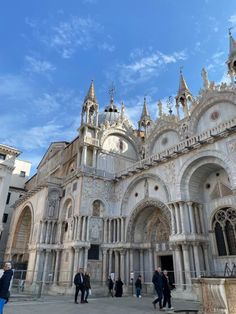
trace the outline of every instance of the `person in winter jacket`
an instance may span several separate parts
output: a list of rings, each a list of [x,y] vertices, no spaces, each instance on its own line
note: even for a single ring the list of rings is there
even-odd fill
[[[13,276],[13,272],[11,268],[11,263],[5,263],[4,268],[3,266],[4,272],[1,278],[0,279],[0,314],[2,314],[4,305],[7,303],[10,296],[9,288],[10,286],[11,280]]]

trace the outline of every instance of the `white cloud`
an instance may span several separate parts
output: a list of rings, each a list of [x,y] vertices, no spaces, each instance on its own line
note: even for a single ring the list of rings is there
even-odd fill
[[[219,68],[223,68],[225,65],[226,55],[225,57],[225,52],[221,51],[214,53],[210,59],[209,61],[208,59],[208,65],[206,67],[207,70],[210,71],[215,72],[219,70]]]
[[[60,53],[62,57],[66,59],[71,57],[75,52],[78,47],[85,49],[87,49],[93,46],[95,42],[94,36],[102,30],[102,26],[90,18],[72,17],[70,21],[64,22],[60,22],[58,26],[54,26],[49,37],[49,42],[47,38],[45,43],[49,43],[49,45]]]
[[[27,71],[32,72],[39,74],[43,74],[54,71],[56,68],[50,62],[43,60],[36,59],[35,57],[31,56],[26,56],[25,59],[27,63]]]
[[[131,58],[136,59],[128,64],[122,64],[118,66],[120,74],[120,80],[122,84],[129,84],[145,82],[151,78],[159,75],[161,69],[162,69],[169,64],[179,62],[177,61],[182,61],[187,59],[187,55],[184,51],[176,52],[168,55],[163,53],[159,51],[151,52],[147,55],[143,55],[142,51],[136,51],[131,53]]]
[[[113,52],[115,50],[115,46],[106,42],[103,42],[100,46],[99,44],[99,49],[104,50],[109,52]]]
[[[231,15],[228,20],[229,23],[233,26],[235,26],[236,24],[236,14],[232,15]]]

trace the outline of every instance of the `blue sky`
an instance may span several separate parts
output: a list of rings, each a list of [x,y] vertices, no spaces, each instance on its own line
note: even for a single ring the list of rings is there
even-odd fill
[[[236,9],[235,0],[222,1],[216,0],[66,0],[7,0],[0,3],[0,104],[1,108],[0,123],[1,127],[0,142],[17,147],[23,152],[20,157],[33,162],[33,172],[51,142],[63,140],[70,141],[77,135],[80,119],[81,104],[90,84],[92,78],[95,83],[96,95],[101,109],[109,103],[108,91],[113,81],[116,89],[115,102],[119,105],[124,100],[127,114],[135,125],[142,111],[143,96],[146,96],[153,119],[157,116],[157,101],[176,94],[178,87],[179,70],[182,65],[185,77],[193,95],[197,95],[202,84],[200,72],[203,66],[208,69],[209,79],[219,82],[225,79],[226,68],[225,63],[228,52],[228,28],[233,26],[232,33],[236,38]]]

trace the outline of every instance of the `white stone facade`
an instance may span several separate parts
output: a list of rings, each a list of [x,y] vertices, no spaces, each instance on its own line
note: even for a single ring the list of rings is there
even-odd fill
[[[28,266],[27,281],[29,285],[41,281],[54,283],[50,289],[59,289],[66,284],[72,285],[72,278],[79,266],[89,270],[93,280],[105,282],[108,274],[113,273],[129,284],[131,273],[142,274],[146,284],[150,283],[153,270],[159,265],[173,272],[177,287],[181,290],[188,290],[191,285],[191,279],[205,273],[222,272],[226,262],[234,262],[236,255],[236,194],[236,89],[234,84],[217,86],[212,82],[208,82],[207,73],[203,70],[203,87],[197,97],[192,96],[181,72],[179,92],[176,98],[176,115],[162,113],[162,103],[158,103],[160,117],[154,122],[149,115],[146,100],[139,124],[140,130],[135,130],[125,115],[123,104],[120,113],[115,105],[112,97],[104,112],[100,114],[92,83],[83,104],[79,136],[70,143],[64,142],[52,143],[39,165],[37,174],[26,184],[27,194],[15,203],[15,211],[5,257],[10,261],[23,251],[28,253]],[[23,241],[18,241],[19,232]]]
[[[4,218],[2,219],[3,229],[1,234],[0,245],[0,261],[3,261],[8,237],[11,218],[13,213],[13,209],[12,205],[21,197],[25,195],[26,191],[25,190],[25,184],[28,179],[30,174],[31,164],[30,162],[18,159],[14,159],[13,171],[9,174],[10,180],[7,192],[5,206],[3,214],[4,215],[0,216]]]

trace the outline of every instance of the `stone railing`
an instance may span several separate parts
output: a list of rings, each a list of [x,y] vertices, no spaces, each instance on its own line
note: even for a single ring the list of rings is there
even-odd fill
[[[191,150],[195,149],[204,144],[214,141],[218,138],[226,136],[230,132],[236,130],[236,118],[228,121],[219,125],[219,126],[213,128],[205,131],[199,134],[185,140],[171,147],[160,153],[153,155],[152,156],[139,161],[135,163],[131,166],[115,174],[115,178],[120,179],[131,175],[137,173],[141,170],[146,169],[159,163],[164,162],[172,158],[174,158],[178,155],[186,153]]]

